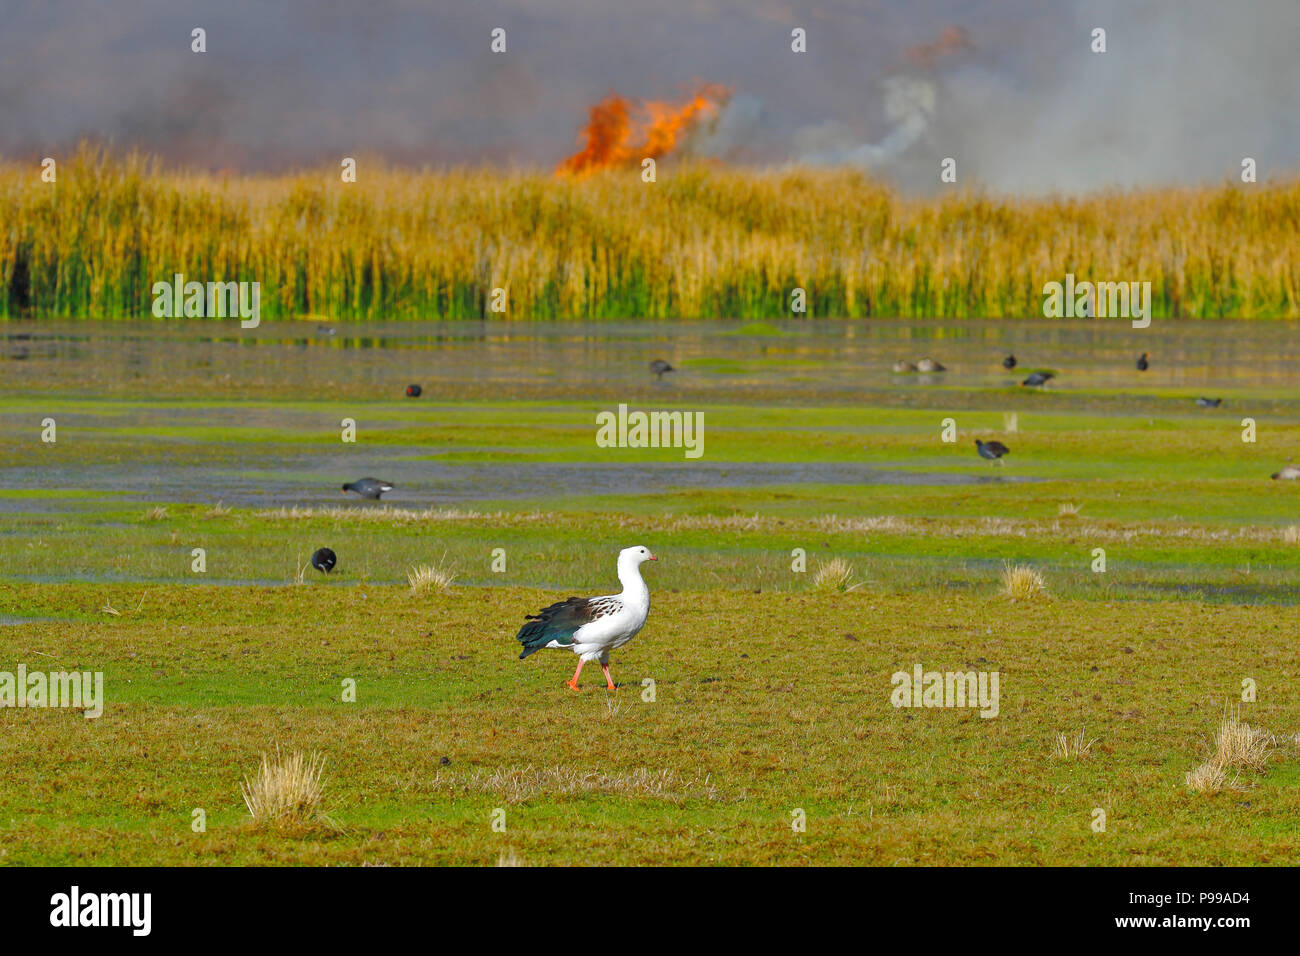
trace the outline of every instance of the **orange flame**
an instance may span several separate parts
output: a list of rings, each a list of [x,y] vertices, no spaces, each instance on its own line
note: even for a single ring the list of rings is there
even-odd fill
[[[939,37],[932,43],[922,43],[909,48],[905,51],[904,56],[919,67],[928,68],[938,59],[962,49],[973,47],[965,29],[959,26],[950,26],[942,31]]]
[[[612,93],[590,108],[588,122],[578,136],[579,151],[559,164],[557,174],[581,175],[599,170],[633,164],[647,157],[656,159],[671,152],[701,120],[716,114],[731,96],[731,89],[715,84],[701,85],[685,102],[675,104],[663,101],[634,101]]]

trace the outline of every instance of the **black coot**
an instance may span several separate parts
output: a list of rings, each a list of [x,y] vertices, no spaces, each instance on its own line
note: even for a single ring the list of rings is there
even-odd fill
[[[311,555],[311,566],[323,573],[328,573],[335,567],[337,560],[335,552],[328,548],[319,548]]]
[[[365,498],[378,500],[383,493],[393,490],[394,486],[388,482],[369,477],[341,485],[344,492],[352,491]]]

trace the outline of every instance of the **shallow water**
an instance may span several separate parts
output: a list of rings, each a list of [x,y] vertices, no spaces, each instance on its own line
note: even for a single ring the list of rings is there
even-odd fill
[[[1124,321],[805,321],[749,325],[739,322],[511,323],[482,321],[325,326],[307,322],[270,324],[248,331],[231,322],[193,320],[164,322],[0,323],[0,395],[49,395],[52,412],[69,397],[101,401],[96,415],[61,415],[60,427],[137,427],[160,424],[295,430],[320,427],[319,412],[298,403],[325,399],[400,400],[407,383],[421,383],[425,402],[450,400],[651,402],[682,409],[690,401],[737,404],[986,407],[1013,409],[1042,401],[1057,411],[1227,413],[1242,399],[1279,416],[1299,417],[1300,323],[1165,321],[1137,331]],[[250,461],[248,447],[160,438],[128,441],[88,466],[15,467],[0,461],[0,488],[72,488],[150,501],[223,501],[228,505],[269,507],[341,503],[340,479],[372,474],[399,485],[385,501],[417,506],[599,494],[649,494],[669,488],[737,488],[818,484],[966,484],[1014,480],[1005,474],[927,473],[852,464],[714,464],[704,461],[654,464],[439,463],[430,448],[369,448],[360,472],[356,455],[264,448]],[[79,507],[76,499],[9,499],[0,506],[9,511],[54,511]],[[942,374],[893,374],[892,362],[932,357],[950,369]],[[1057,370],[1047,395],[1016,385],[1034,367]],[[0,429],[32,429],[31,414],[16,415],[0,407]],[[658,383],[646,366],[660,356],[679,368]],[[1190,399],[1198,394],[1227,400],[1222,410],[1196,410]],[[1151,370],[1138,373],[1133,361],[1143,350],[1152,354]],[[999,363],[1010,350],[1021,366],[1009,374]],[[270,407],[242,408],[237,401],[270,400]]]
[[[858,398],[877,404],[908,404],[929,389],[999,389],[1016,387],[1028,369],[1045,368],[1058,372],[1049,390],[1098,403],[1109,390],[1158,399],[1163,390],[1193,390],[1208,397],[1250,393],[1294,401],[1300,348],[1300,323],[1167,320],[1138,331],[1122,320],[804,321],[749,325],[739,322],[516,323],[479,321],[325,326],[308,322],[267,324],[249,331],[219,320],[74,323],[0,322],[0,391],[156,396],[321,398],[401,396],[406,384],[419,383],[430,397],[516,399],[619,398],[653,389],[716,401],[839,403]],[[894,375],[890,367],[898,359],[914,362],[928,356],[949,367],[946,373]],[[661,357],[679,368],[658,384],[646,366]],[[1152,355],[1150,371],[1138,373],[1133,362],[1144,350]],[[1006,373],[999,362],[1012,351],[1021,364]],[[777,334],[747,334],[755,328]]]
[[[392,455],[402,449],[383,449],[367,456],[368,470],[397,486],[377,504],[343,492],[338,477],[357,471],[354,456],[281,456],[273,462],[258,462],[259,471],[251,475],[238,464],[116,463],[87,467],[41,469],[39,480],[55,487],[70,487],[92,492],[124,492],[124,498],[147,502],[222,503],[226,506],[268,508],[329,505],[421,507],[465,506],[486,500],[538,499],[588,495],[647,495],[670,489],[743,488],[808,484],[948,486],[1035,480],[1019,476],[922,473],[887,470],[851,463],[772,464],[687,462],[644,464],[539,463],[447,465]],[[77,508],[76,498],[24,498],[0,501],[0,512],[55,513]],[[7,487],[34,487],[31,470],[0,467],[0,480]],[[266,474],[261,468],[283,468],[282,474]]]

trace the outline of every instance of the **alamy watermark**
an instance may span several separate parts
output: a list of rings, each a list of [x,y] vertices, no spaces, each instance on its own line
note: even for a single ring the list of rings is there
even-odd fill
[[[1085,281],[1076,283],[1074,274],[1068,272],[1064,282],[1050,281],[1043,286],[1043,315],[1049,318],[1099,317],[1131,318],[1133,328],[1147,328],[1151,320],[1151,282],[1097,282]]]
[[[608,410],[597,413],[595,422],[598,427],[595,444],[602,448],[683,448],[686,459],[698,459],[704,454],[704,413],[676,411],[629,411],[626,404],[620,403],[617,414]]]
[[[172,282],[161,281],[154,283],[151,290],[154,297],[152,313],[157,318],[215,318],[240,317],[242,328],[256,328],[260,323],[260,282],[185,282],[183,274],[174,274]]]
[[[67,708],[82,709],[87,719],[96,719],[103,714],[103,672],[28,672],[25,665],[19,664],[17,672],[0,671],[0,707],[33,708]]]
[[[68,893],[56,893],[51,898],[50,925],[57,928],[93,927],[98,928],[128,927],[136,937],[150,936],[151,930],[152,894],[147,892],[115,893],[82,892],[79,886],[73,885]]]
[[[995,718],[999,712],[999,672],[951,672],[925,671],[919,662],[910,674],[904,671],[895,672],[890,679],[895,687],[889,699],[895,708],[911,707],[978,708],[982,718]]]

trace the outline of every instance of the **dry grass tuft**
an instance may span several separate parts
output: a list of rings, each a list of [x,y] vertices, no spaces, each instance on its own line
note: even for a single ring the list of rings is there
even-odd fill
[[[350,524],[378,524],[385,523],[397,527],[421,523],[481,520],[488,517],[497,518],[505,517],[501,512],[490,515],[470,510],[429,508],[423,510],[384,506],[363,508],[328,506],[298,506],[263,509],[254,513],[255,518],[270,520],[310,520],[323,519]],[[533,513],[514,516],[522,521],[543,519],[550,516]]]
[[[450,587],[456,578],[455,568],[446,563],[446,558],[445,554],[436,566],[426,565],[417,565],[408,570],[408,580],[410,585],[411,593],[417,595],[431,590],[442,591]]]
[[[1072,737],[1064,733],[1059,733],[1055,740],[1053,748],[1053,756],[1059,759],[1072,760],[1082,759],[1090,755],[1092,746],[1097,738],[1086,738],[1086,727]]]
[[[1059,517],[1077,517],[1080,512],[1080,505],[1076,503],[1068,502],[1059,503],[1058,510]]]
[[[314,753],[307,757],[297,752],[284,756],[277,745],[274,758],[263,752],[259,771],[254,778],[245,777],[241,785],[241,792],[255,828],[286,829],[308,829],[321,826],[335,829],[335,823],[322,811],[321,800],[323,790],[322,773],[325,762],[323,755]]]
[[[231,508],[224,506],[224,501],[220,500],[219,502],[212,506],[206,511],[204,516],[209,518],[226,516],[231,513]]]
[[[1023,565],[1012,566],[1008,564],[1004,568],[1002,578],[1003,594],[1014,600],[1030,600],[1048,597],[1045,580],[1039,572],[1031,567]]]
[[[1263,773],[1271,756],[1275,752],[1277,741],[1273,734],[1241,721],[1239,708],[1226,710],[1214,735],[1213,751],[1208,760],[1186,775],[1186,785],[1195,792],[1216,793],[1226,788],[1237,790],[1249,789],[1240,782],[1240,772]],[[1233,772],[1232,778],[1227,777],[1229,770]]]
[[[541,797],[551,797],[595,793],[637,796],[674,802],[696,799],[715,800],[718,792],[709,775],[685,780],[674,769],[651,770],[643,767],[625,771],[583,771],[568,767],[540,768],[529,766],[522,769],[477,771],[459,784],[447,783],[473,793],[488,793],[502,798],[508,803],[518,803]]]
[[[1186,786],[1194,792],[1216,794],[1230,785],[1224,768],[1211,761],[1207,761],[1185,775]],[[1232,784],[1236,787],[1235,779]]]
[[[832,514],[803,519],[780,516],[736,513],[731,515],[662,515],[652,518],[634,515],[613,515],[609,520],[620,530],[650,533],[693,531],[778,531],[788,535],[807,528],[817,532],[876,533],[964,539],[987,536],[1024,538],[1063,533],[1084,534],[1101,542],[1194,542],[1217,545],[1233,543],[1271,543],[1285,540],[1286,530],[1276,526],[1212,526],[1175,522],[1128,524],[1113,522],[1091,522],[1083,528],[1056,518],[1016,520],[990,517],[936,520],[899,516],[844,517]],[[444,508],[412,509],[387,506],[377,507],[287,507],[255,511],[252,516],[263,521],[296,521],[325,520],[344,525],[387,525],[395,528],[424,524],[492,522],[504,527],[528,527],[553,524],[568,517],[557,512],[533,511],[520,513],[488,512]]]
[[[623,703],[621,699],[611,695],[607,692],[605,700],[605,710],[602,715],[602,719],[608,721],[613,720],[618,717],[622,710]]]
[[[896,516],[873,516],[861,518],[852,517],[844,518],[834,515],[825,515],[812,519],[812,526],[822,531],[854,533],[907,533],[913,530],[912,524],[908,519]]]
[[[496,866],[501,867],[521,867],[526,866],[521,857],[512,849],[508,849],[500,852]]]
[[[152,521],[159,521],[167,518],[168,512],[166,506],[155,506],[146,512],[145,519]]]
[[[1300,543],[1300,526],[1292,525],[1283,530],[1283,539],[1286,544],[1296,544]]]
[[[1232,712],[1225,712],[1215,736],[1215,751],[1213,759],[1223,766],[1245,771],[1262,772],[1266,769],[1268,761],[1276,747],[1276,739],[1272,734],[1241,721],[1238,709]]]
[[[855,573],[853,565],[845,559],[836,557],[826,562],[820,562],[812,580],[811,589],[818,592],[849,592],[861,586],[861,582],[849,584]]]

